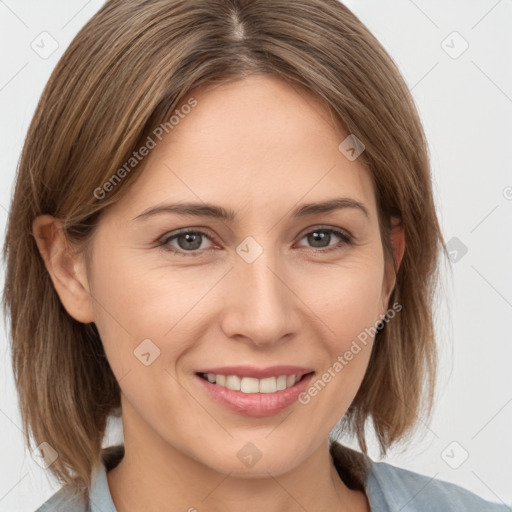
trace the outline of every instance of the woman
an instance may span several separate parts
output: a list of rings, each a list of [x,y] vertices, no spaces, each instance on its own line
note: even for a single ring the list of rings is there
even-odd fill
[[[4,249],[8,262],[4,300],[11,314],[14,368],[28,444],[31,434],[51,472],[65,484],[40,510],[235,510],[248,503],[252,511],[471,510],[506,510],[457,486],[370,460],[365,441],[366,422],[371,420],[383,452],[412,432],[419,411],[430,411],[434,394],[436,358],[432,311],[439,251],[446,251],[435,212],[425,138],[414,103],[393,62],[373,36],[347,8],[335,1],[109,1],[78,34],[57,66],[41,98],[24,146]],[[121,414],[125,444],[101,450],[107,418]],[[335,427],[357,436],[363,454],[328,437]]]

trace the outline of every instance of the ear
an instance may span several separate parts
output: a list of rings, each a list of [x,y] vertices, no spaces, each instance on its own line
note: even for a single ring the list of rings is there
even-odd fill
[[[391,225],[390,240],[392,249],[394,264],[393,261],[388,261],[386,265],[385,276],[383,288],[383,308],[387,308],[387,305],[392,292],[396,285],[395,266],[398,271],[402,261],[405,249],[405,234],[403,225],[400,219],[392,216],[391,221]]]
[[[62,222],[51,215],[41,215],[34,219],[31,227],[40,253],[51,278],[56,291],[66,311],[76,320],[83,323],[89,323],[94,321],[93,306],[86,272],[84,255],[73,254],[62,229]]]

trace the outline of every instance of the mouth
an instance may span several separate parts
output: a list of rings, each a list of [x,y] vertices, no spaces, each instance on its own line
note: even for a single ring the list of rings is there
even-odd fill
[[[254,377],[209,373],[196,373],[201,378],[206,381],[217,386],[224,387],[233,391],[238,391],[248,394],[260,393],[269,394],[288,389],[300,382],[307,376],[315,372],[291,374],[287,375],[286,374],[268,377],[259,379]]]
[[[315,373],[312,369],[288,366],[280,366],[263,369],[258,369],[251,367],[230,367],[203,369],[195,373],[197,381],[208,397],[235,413],[250,416],[269,416],[277,413],[297,402],[300,393],[304,391]]]

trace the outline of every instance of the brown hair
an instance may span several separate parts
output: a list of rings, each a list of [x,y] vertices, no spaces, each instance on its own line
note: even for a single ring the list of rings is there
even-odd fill
[[[90,473],[99,462],[107,417],[120,405],[120,390],[109,365],[94,323],[83,324],[73,319],[62,306],[31,232],[33,218],[46,213],[61,219],[68,240],[79,247],[87,247],[102,209],[118,200],[139,169],[135,168],[100,201],[92,191],[106,184],[155,126],[166,121],[191,90],[199,85],[230,82],[257,72],[271,74],[312,92],[327,104],[335,119],[366,145],[360,157],[371,173],[376,193],[386,262],[391,255],[389,239],[390,217],[401,219],[405,232],[405,252],[390,303],[398,301],[404,309],[377,334],[368,369],[355,399],[342,420],[346,431],[355,434],[364,453],[366,420],[372,420],[382,452],[411,431],[423,406],[431,413],[434,393],[436,358],[432,308],[438,275],[437,258],[441,247],[447,254],[434,207],[426,139],[414,102],[394,62],[373,35],[350,10],[336,0],[110,0],[79,32],[59,61],[43,93],[28,132],[20,160],[4,249],[7,266],[3,309],[11,314],[12,358],[27,446],[31,435],[37,444],[47,442],[60,455],[49,468],[61,481],[81,489],[90,485]]]

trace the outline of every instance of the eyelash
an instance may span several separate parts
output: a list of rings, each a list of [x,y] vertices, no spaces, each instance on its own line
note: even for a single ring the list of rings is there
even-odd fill
[[[195,234],[203,236],[209,239],[213,242],[212,237],[207,234],[206,232],[189,228],[185,228],[175,233],[170,236],[166,236],[158,242],[158,246],[164,250],[169,251],[180,256],[188,256],[197,257],[202,255],[202,250],[186,251],[177,249],[169,245],[170,241],[175,239],[181,235],[186,234]],[[306,237],[306,236],[315,232],[328,232],[333,234],[342,240],[335,245],[320,249],[311,247],[309,249],[315,253],[325,253],[343,249],[347,245],[353,245],[353,241],[352,236],[332,228],[318,227],[305,233],[301,238],[301,240]]]

